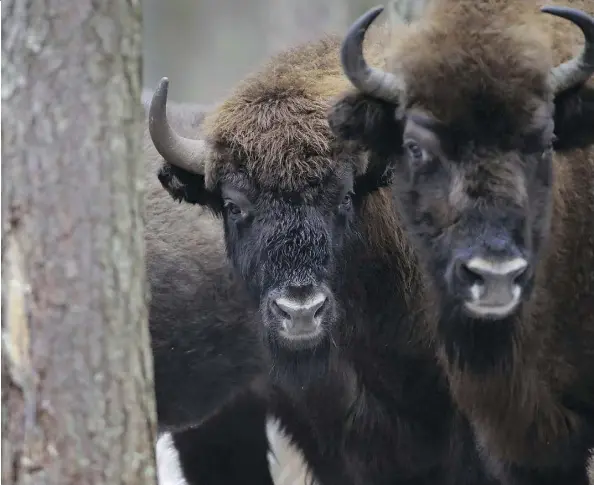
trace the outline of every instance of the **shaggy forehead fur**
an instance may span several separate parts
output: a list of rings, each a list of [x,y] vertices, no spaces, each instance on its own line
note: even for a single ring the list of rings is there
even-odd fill
[[[574,54],[566,47],[563,53],[552,54],[562,42],[559,32],[568,32],[565,43],[570,46],[582,47],[581,31],[569,22],[538,11],[543,2],[528,0],[434,0],[420,23],[402,31],[393,48],[389,64],[392,71],[404,73],[407,85],[405,96],[406,108],[417,107],[424,109],[439,120],[469,132],[487,131],[498,136],[526,129],[544,120],[541,115],[543,102],[552,101],[552,96],[546,79],[552,66]],[[592,11],[593,6],[586,7],[585,2],[567,0],[566,4]],[[555,22],[564,22],[562,28],[555,26]]]
[[[304,45],[282,53],[268,62],[262,70],[242,82],[222,105],[205,120],[207,137],[215,148],[215,154],[208,167],[208,185],[213,186],[226,171],[244,170],[260,188],[287,191],[302,191],[305,187],[317,184],[335,168],[340,159],[333,151],[334,137],[331,133],[327,119],[327,113],[333,97],[348,87],[349,83],[343,74],[339,59],[340,37],[327,37],[321,40]],[[376,63],[383,64],[379,41],[387,36],[387,27],[377,27],[373,32],[366,54]],[[360,173],[365,170],[365,162],[361,160],[357,169]]]

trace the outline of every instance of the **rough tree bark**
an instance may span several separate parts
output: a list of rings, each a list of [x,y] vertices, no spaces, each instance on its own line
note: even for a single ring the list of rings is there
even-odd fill
[[[141,150],[143,110],[141,104],[141,9],[139,0],[3,0],[2,15],[2,484],[92,485],[107,484],[154,484],[154,456],[155,414],[152,365],[147,320],[142,209],[142,183]]]

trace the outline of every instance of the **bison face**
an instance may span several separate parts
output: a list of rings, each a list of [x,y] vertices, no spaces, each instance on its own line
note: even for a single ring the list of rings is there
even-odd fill
[[[359,92],[344,95],[334,106],[329,117],[332,129],[339,138],[357,142],[375,158],[383,158],[394,165],[396,173],[394,189],[410,237],[440,297],[443,315],[458,323],[462,319],[506,319],[518,312],[522,301],[529,298],[541,250],[550,232],[554,174],[553,155],[554,131],[566,147],[584,142],[583,129],[571,129],[592,120],[591,104],[586,103],[582,88],[594,70],[594,19],[583,12],[568,8],[546,7],[542,11],[573,21],[584,33],[587,42],[581,54],[552,70],[542,60],[542,48],[537,41],[526,40],[525,49],[519,48],[504,31],[498,39],[495,27],[472,33],[473,42],[437,42],[443,32],[419,29],[411,38],[416,50],[403,50],[394,58],[394,72],[384,72],[367,65],[363,59],[363,34],[382,9],[372,9],[353,24],[342,45],[343,70]],[[592,143],[591,123],[588,139]],[[571,131],[581,133],[572,138]]]
[[[230,258],[246,284],[259,299],[262,317],[271,344],[293,350],[299,350],[328,345],[329,333],[340,311],[334,295],[340,280],[341,253],[345,239],[350,236],[353,213],[353,176],[347,169],[332,174],[319,187],[312,187],[301,193],[258,189],[256,183],[243,173],[237,172],[225,176],[220,186],[227,250]]]
[[[364,144],[377,157],[386,157],[394,168],[394,192],[410,238],[441,296],[449,315],[455,309],[478,319],[497,319],[506,317],[518,310],[522,300],[529,297],[533,282],[536,257],[549,231],[552,184],[552,157],[553,123],[551,116],[543,116],[543,123],[504,142],[490,133],[475,136],[468,130],[442,124],[424,110],[412,109],[396,116],[396,108],[375,100],[350,95],[335,106],[330,118],[331,124],[340,137],[353,139],[356,121],[370,124],[359,127],[365,135]],[[543,102],[540,110],[551,114],[550,106]]]
[[[361,158],[339,149],[333,158],[320,157],[294,164],[285,160],[273,165],[273,169],[283,170],[284,178],[261,170],[257,157],[246,160],[238,159],[237,151],[229,150],[224,146],[213,147],[202,141],[183,138],[173,131],[166,118],[167,81],[163,80],[156,92],[150,107],[149,127],[153,143],[165,161],[158,175],[163,187],[177,200],[208,207],[223,220],[227,253],[235,269],[259,305],[267,340],[276,355],[294,360],[295,355],[325,356],[331,347],[331,334],[343,309],[338,296],[343,283],[346,262],[345,251],[359,240],[354,221],[362,196],[385,183],[383,172],[378,166],[365,170],[359,166]],[[315,170],[306,171],[315,164]]]
[[[323,357],[330,349],[332,339],[331,334],[342,311],[342,306],[337,296],[343,283],[344,265],[348,263],[342,255],[351,243],[358,238],[354,223],[361,196],[355,194],[356,185],[352,167],[348,164],[341,165],[326,176],[322,182],[299,192],[264,189],[242,170],[227,171],[213,190],[205,188],[203,176],[191,173],[166,163],[159,173],[160,182],[175,198],[188,202],[206,205],[223,219],[227,253],[235,269],[259,305],[267,341],[277,356],[293,356],[314,351],[317,358]],[[369,190],[369,179],[365,178],[363,183],[365,190]]]
[[[425,113],[412,110],[405,115],[403,123],[403,152],[397,163],[399,175],[395,190],[410,233],[449,311],[461,309],[465,315],[481,319],[498,319],[507,317],[517,311],[522,300],[530,296],[534,275],[534,263],[549,229],[552,188],[552,151],[553,129],[552,118],[547,117],[544,124],[510,138],[491,139],[490,132],[468,138],[469,130],[461,133],[449,126],[441,125]]]

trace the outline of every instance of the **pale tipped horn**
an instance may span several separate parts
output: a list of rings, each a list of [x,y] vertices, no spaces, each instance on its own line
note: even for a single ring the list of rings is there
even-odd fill
[[[582,51],[575,57],[553,68],[550,73],[551,84],[555,93],[559,93],[570,88],[581,84],[587,81],[594,72],[594,18],[586,13],[577,9],[566,7],[545,6],[541,8],[541,12],[547,13],[570,21],[576,25],[582,30],[585,40],[585,45]]]
[[[192,173],[204,175],[205,171],[205,164],[210,155],[210,150],[206,141],[186,138],[181,136],[175,132],[168,122],[166,110],[169,80],[165,76],[160,82],[152,98],[149,110],[149,131],[155,147],[159,154],[170,164]]]
[[[368,11],[351,25],[342,43],[341,50],[341,61],[344,73],[353,85],[361,91],[377,98],[392,102],[397,102],[404,87],[404,81],[399,76],[368,66],[363,55],[363,42],[365,34],[370,25],[380,14],[383,10],[383,6],[378,6]]]

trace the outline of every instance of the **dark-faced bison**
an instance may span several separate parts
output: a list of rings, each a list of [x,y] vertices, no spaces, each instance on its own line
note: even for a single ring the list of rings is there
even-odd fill
[[[146,173],[145,224],[146,255],[151,293],[149,318],[153,352],[158,421],[161,434],[157,446],[157,460],[161,485],[178,484],[175,476],[180,474],[177,457],[178,451],[186,481],[190,484],[240,484],[248,476],[258,485],[271,484],[266,456],[268,449],[265,429],[266,401],[257,391],[258,379],[269,370],[257,323],[252,323],[255,311],[241,285],[237,283],[225,252],[222,230],[218,221],[209,212],[174,203],[163,189],[156,175],[161,162],[147,131],[145,145],[148,164]],[[191,104],[171,103],[168,109],[172,125],[182,133],[198,135],[207,107]],[[142,94],[148,119],[148,110],[153,92]],[[178,450],[167,450],[173,443]]]
[[[372,9],[354,24],[342,44],[342,66],[357,91],[342,95],[328,115],[334,133],[346,142],[354,143],[376,163],[382,160],[393,164],[397,207],[427,287],[426,305],[434,307],[435,316],[427,327],[448,377],[453,399],[471,421],[478,444],[493,470],[513,484],[587,484],[585,464],[594,440],[594,87],[594,17],[594,1],[571,1],[571,7],[539,7],[538,2],[523,0],[435,0],[418,23],[401,29],[402,36],[392,44],[385,71],[365,63],[361,45],[366,30],[382,8]]]
[[[149,124],[151,138],[163,161],[157,178],[174,199],[184,203],[180,212],[171,212],[171,205],[149,206],[148,219],[156,215],[151,252],[153,296],[163,292],[152,306],[151,327],[154,342],[159,418],[169,425],[187,425],[212,411],[214,401],[231,395],[259,375],[269,379],[265,388],[269,409],[302,450],[315,476],[321,484],[488,484],[478,460],[468,424],[454,409],[432,348],[423,337],[424,307],[421,282],[402,237],[385,160],[368,158],[354,145],[335,140],[326,117],[333,97],[348,87],[339,59],[340,38],[328,38],[282,53],[243,83],[205,119],[203,133],[183,134],[169,123],[166,108],[168,81],[162,80],[150,105]],[[379,63],[386,30],[379,29],[366,54]],[[220,315],[213,313],[213,301],[230,301],[230,307]],[[222,262],[220,250],[225,247],[234,271]],[[207,209],[220,219],[225,238],[208,214]],[[271,362],[260,375],[257,370]],[[213,357],[216,364],[207,372]]]
[[[225,252],[223,235],[218,221],[209,212],[186,205],[174,204],[155,176],[161,162],[147,133],[144,147],[148,157],[145,205],[145,234],[147,267],[151,296],[149,319],[154,361],[157,411],[160,430],[172,430],[198,424],[217,411],[220,406],[251,385],[269,368],[262,343],[256,311],[243,287],[235,277]],[[182,132],[197,134],[205,114],[195,107],[174,106],[172,124]]]

